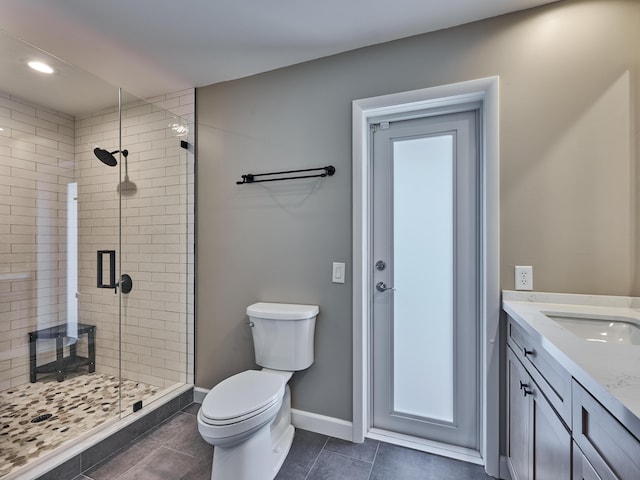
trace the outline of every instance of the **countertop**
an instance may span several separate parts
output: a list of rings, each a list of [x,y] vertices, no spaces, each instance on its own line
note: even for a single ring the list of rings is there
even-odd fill
[[[608,315],[631,318],[640,322],[640,298],[630,297],[503,291],[503,310],[528,333],[541,342],[543,348],[561,363],[569,373],[640,440],[640,345],[630,345],[590,342],[576,336],[546,316],[541,312],[561,312],[604,316]]]

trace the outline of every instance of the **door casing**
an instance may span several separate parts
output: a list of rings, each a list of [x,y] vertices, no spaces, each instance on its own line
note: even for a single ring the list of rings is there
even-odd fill
[[[454,111],[462,105],[472,102],[480,102],[480,143],[481,259],[480,287],[481,291],[480,333],[481,367],[481,404],[480,449],[476,463],[482,463],[489,475],[499,477],[502,463],[499,450],[500,428],[500,378],[499,329],[500,307],[499,258],[499,77],[490,77],[465,82],[358,100],[352,103],[353,167],[353,426],[352,438],[353,442],[362,442],[370,433],[370,331],[370,291],[371,237],[370,139],[368,124],[370,119],[390,116],[409,119]],[[474,461],[473,456],[458,452],[453,449],[450,456]],[[432,450],[442,454],[446,452],[436,447]]]

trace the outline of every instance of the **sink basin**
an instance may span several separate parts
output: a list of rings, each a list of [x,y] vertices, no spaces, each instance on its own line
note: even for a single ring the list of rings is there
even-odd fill
[[[634,318],[618,316],[600,316],[585,314],[569,313],[547,312],[541,312],[546,316],[571,333],[589,342],[622,344],[629,345],[640,345],[640,322]]]

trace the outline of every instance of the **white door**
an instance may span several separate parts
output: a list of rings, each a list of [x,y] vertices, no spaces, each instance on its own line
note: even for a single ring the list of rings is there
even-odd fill
[[[425,118],[373,124],[373,158],[372,187],[373,223],[371,271],[372,331],[372,427],[477,450],[479,443],[480,383],[479,331],[480,222],[477,109]]]

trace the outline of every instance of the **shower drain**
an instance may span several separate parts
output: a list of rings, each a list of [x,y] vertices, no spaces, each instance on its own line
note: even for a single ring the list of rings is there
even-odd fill
[[[38,416],[32,419],[30,423],[39,423],[44,421],[48,419],[54,415],[50,413],[46,413]]]

